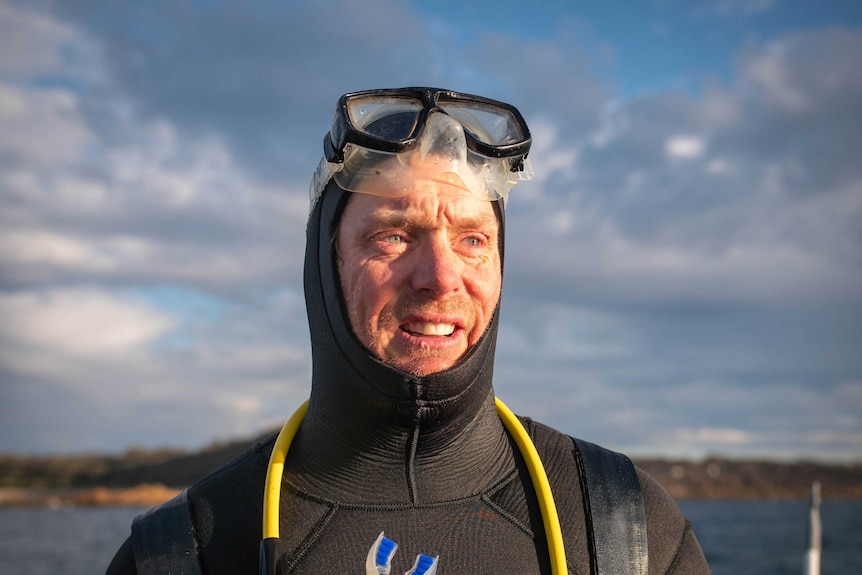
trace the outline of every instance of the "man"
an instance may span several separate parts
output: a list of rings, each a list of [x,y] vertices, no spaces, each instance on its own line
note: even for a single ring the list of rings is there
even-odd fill
[[[190,487],[183,496],[140,520],[108,569],[108,574],[161,572],[248,573],[258,571],[269,573],[440,573],[709,573],[692,530],[666,492],[626,459],[526,419],[519,422],[495,403],[492,376],[502,278],[505,199],[517,180],[529,178],[529,128],[512,106],[475,96],[424,88],[360,92],[342,96],[312,188],[312,209],[307,228],[305,291],[312,344],[313,368],[311,396],[296,436],[290,440],[267,441]],[[268,463],[274,449],[274,470],[287,442],[283,479],[265,488]],[[276,502],[277,520],[264,511],[264,492]],[[271,530],[259,556],[262,521]]]

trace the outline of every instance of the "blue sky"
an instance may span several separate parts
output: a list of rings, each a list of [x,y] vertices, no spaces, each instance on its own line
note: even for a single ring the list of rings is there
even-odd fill
[[[205,446],[213,441],[252,436],[279,425],[309,392],[310,360],[301,278],[308,186],[338,95],[355,89],[430,84],[502,99],[520,108],[533,130],[535,179],[514,189],[508,208],[506,266],[495,387],[511,408],[570,433],[636,455],[862,459],[862,76],[862,6],[858,2],[704,1],[514,3],[394,0],[263,2],[32,2],[0,1],[0,452],[121,451],[131,446]]]

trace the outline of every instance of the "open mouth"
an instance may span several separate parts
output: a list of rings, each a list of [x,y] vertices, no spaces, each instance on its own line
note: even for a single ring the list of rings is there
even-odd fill
[[[425,336],[448,337],[454,333],[456,325],[449,323],[415,322],[408,322],[399,327],[404,331],[415,336]]]

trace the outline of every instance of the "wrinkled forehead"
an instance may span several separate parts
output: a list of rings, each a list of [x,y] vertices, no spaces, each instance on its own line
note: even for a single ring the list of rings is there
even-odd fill
[[[346,192],[345,205],[346,218],[342,217],[341,226],[347,218],[354,224],[362,223],[379,227],[391,226],[396,227],[406,226],[433,227],[447,226],[462,229],[473,229],[497,233],[500,227],[500,218],[493,202],[479,198],[455,182],[439,181],[424,181],[408,194],[393,197],[381,196],[372,193]],[[355,222],[357,218],[363,222]]]

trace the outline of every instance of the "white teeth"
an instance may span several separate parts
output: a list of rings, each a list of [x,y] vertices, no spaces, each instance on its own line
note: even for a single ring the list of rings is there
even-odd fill
[[[422,335],[433,336],[449,336],[453,334],[456,327],[452,324],[438,324],[427,322],[413,322],[405,324],[404,329],[409,332]]]

